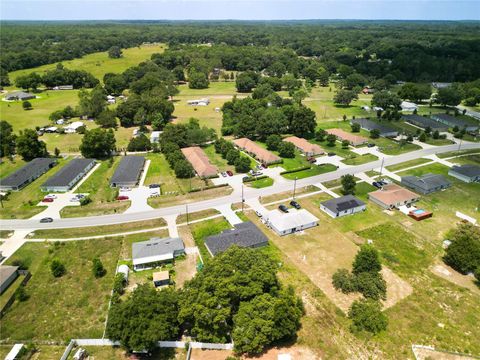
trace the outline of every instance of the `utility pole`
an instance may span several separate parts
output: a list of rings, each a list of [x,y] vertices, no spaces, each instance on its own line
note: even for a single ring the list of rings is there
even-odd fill
[[[242,213],[244,210],[244,186],[242,182],[242,188],[241,199]]]
[[[295,177],[294,182],[293,195],[293,199],[291,200],[295,200],[296,187],[297,177]]]
[[[385,158],[382,158],[381,166],[380,171],[380,176],[381,176],[383,171],[384,161]]]
[[[459,146],[457,151],[460,152],[460,150],[462,143],[463,139],[460,139]]]
[[[187,226],[189,223],[189,217],[188,208],[188,204],[186,204],[186,212],[187,222]]]

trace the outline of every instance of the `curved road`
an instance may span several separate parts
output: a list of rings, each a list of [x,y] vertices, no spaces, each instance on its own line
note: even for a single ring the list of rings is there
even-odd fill
[[[113,225],[123,223],[138,221],[155,219],[161,217],[186,213],[186,206],[184,204],[175,206],[161,208],[142,212],[117,214],[87,217],[57,219],[51,223],[41,223],[37,220],[0,220],[0,228],[7,230],[25,230],[48,229],[75,228],[92,226]],[[302,179],[297,181],[297,188],[301,188],[321,182],[334,180],[346,174],[355,174],[381,167],[382,159],[360,165],[337,170],[336,171]],[[458,144],[454,144],[418,150],[396,156],[389,157],[384,159],[384,166],[392,165],[429,155],[458,150],[459,148]],[[222,197],[190,203],[188,205],[188,212],[194,212],[214,208],[222,205],[241,202],[241,194],[235,192],[230,195]],[[291,190],[293,190],[293,181],[286,181],[281,183],[275,183],[273,186],[261,189],[255,189],[244,186],[244,199],[258,198],[260,196],[266,196]],[[480,144],[476,143],[464,143],[461,150],[473,149],[480,148]]]

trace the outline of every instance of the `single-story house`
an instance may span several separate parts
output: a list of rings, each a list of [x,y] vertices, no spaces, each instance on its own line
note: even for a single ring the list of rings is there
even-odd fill
[[[435,131],[444,132],[448,130],[448,126],[446,126],[443,124],[433,119],[415,114],[410,114],[408,115],[402,115],[402,119],[407,122],[415,126],[419,127],[423,129],[429,128],[433,131]]]
[[[402,103],[400,105],[402,111],[409,111],[414,112],[412,111],[418,110],[418,105],[414,103],[405,101],[402,101]]]
[[[54,166],[56,165],[57,161],[53,158],[36,158],[29,162],[21,168],[5,178],[0,180],[0,190],[3,191],[9,191],[7,190],[17,191],[21,189],[27,185],[32,182],[45,173]]]
[[[29,93],[21,91],[14,91],[16,92],[9,93],[6,95],[5,96],[5,100],[12,101],[16,101],[18,100],[23,101],[33,99],[37,98],[36,97],[36,95]]]
[[[77,129],[85,125],[84,124],[82,121],[76,121],[74,122],[73,122],[64,127],[65,133],[76,133]]]
[[[479,129],[479,125],[472,123],[460,118],[448,114],[444,114],[442,113],[440,114],[433,114],[431,115],[432,119],[433,119],[452,128],[456,126],[461,129],[465,129],[467,131],[475,131]]]
[[[159,272],[155,272],[152,274],[154,286],[157,287],[169,286],[170,280],[169,271],[161,271]]]
[[[443,175],[437,174],[428,173],[420,177],[414,176],[405,176],[401,177],[401,184],[406,186],[418,192],[423,194],[427,194],[445,189],[451,186],[451,184]]]
[[[389,184],[385,185],[380,189],[375,191],[368,194],[369,200],[386,209],[391,209],[398,208],[403,205],[408,205],[413,203],[419,200],[420,196],[413,192],[398,185],[394,183]]]
[[[456,165],[449,169],[448,175],[452,176],[462,181],[467,182],[480,182],[480,166],[476,165],[467,164],[459,166]]]
[[[444,82],[432,82],[431,84],[435,89],[439,89],[446,88],[452,85],[450,84],[452,83]]]
[[[273,210],[266,214],[265,218],[266,224],[274,230],[277,234],[282,236],[284,235],[293,233],[297,231],[301,231],[318,225],[318,221],[319,219],[305,209],[296,210],[290,208],[288,213],[284,213],[278,210]]]
[[[253,223],[249,221],[238,224],[234,226],[234,229],[229,229],[224,231],[220,234],[207,237],[205,241],[205,245],[210,254],[213,256],[225,251],[229,248],[234,245],[245,248],[256,248],[268,245],[268,239],[262,231]]]
[[[110,185],[113,187],[125,187],[129,188],[134,187],[138,184],[145,165],[145,158],[142,156],[124,156],[121,161],[110,180]]]
[[[368,138],[367,138],[347,132],[341,129],[335,128],[331,129],[326,130],[328,134],[332,134],[342,141],[345,140],[349,141],[349,143],[353,146],[357,146],[365,144],[369,142]]]
[[[354,119],[350,122],[353,124],[355,123],[360,125],[362,129],[368,130],[366,131],[378,130],[380,134],[380,136],[385,137],[394,137],[398,136],[398,130],[388,125],[380,123],[367,119],[362,118],[360,119]]]
[[[233,143],[239,148],[243,150],[247,153],[253,156],[262,163],[267,165],[281,162],[282,160],[280,157],[265,149],[260,146],[254,142],[247,138],[240,138],[233,140]]]
[[[73,188],[73,186],[79,182],[95,165],[96,163],[94,159],[88,159],[78,158],[72,160],[44,183],[40,187],[41,191],[48,192],[66,192]]]
[[[205,106],[209,105],[210,102],[208,98],[204,98],[202,99],[188,100],[187,103],[188,105],[195,106]]]
[[[153,268],[163,263],[173,261],[175,257],[185,254],[185,248],[182,239],[178,238],[153,238],[147,241],[132,243],[132,259],[134,270],[141,270]]]
[[[283,140],[283,141],[292,143],[296,148],[307,156],[311,156],[320,155],[324,153],[324,151],[319,145],[313,144],[309,142],[305,139],[294,136],[291,136],[284,139]]]
[[[73,85],[60,85],[53,87],[52,90],[72,90],[74,89]]]
[[[160,139],[160,137],[162,133],[162,131],[152,131],[150,135],[150,139],[151,143],[158,143]]]
[[[352,195],[346,195],[341,197],[332,199],[325,201],[320,204],[320,209],[325,212],[329,215],[334,218],[361,212],[366,210],[366,204],[362,201]]]
[[[18,270],[18,266],[14,266],[0,265],[0,294],[2,294],[19,275]]]
[[[218,168],[210,163],[209,158],[201,148],[197,146],[182,148],[181,151],[187,160],[192,166],[195,171],[199,177],[204,178],[208,178],[216,176],[218,172]]]
[[[363,88],[362,91],[363,94],[372,94],[376,91],[374,89],[369,87],[370,86],[367,86]]]

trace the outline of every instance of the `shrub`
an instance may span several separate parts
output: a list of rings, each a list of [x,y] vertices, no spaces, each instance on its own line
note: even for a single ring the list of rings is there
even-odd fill
[[[450,266],[461,273],[465,274],[476,271],[480,266],[480,229],[471,224],[462,224],[450,234],[451,243],[447,249],[443,260]]]
[[[376,273],[362,272],[364,273],[357,274],[354,279],[354,287],[366,298],[370,298],[376,300],[383,299],[381,300],[386,300],[386,292],[387,290],[385,281],[380,273]]]
[[[104,276],[106,274],[106,270],[103,265],[103,264],[99,258],[94,258],[92,261],[92,271],[94,275],[96,278],[100,278]]]
[[[16,291],[15,293],[15,297],[18,301],[23,302],[29,299],[30,296],[27,293],[24,286],[22,284]]]
[[[341,291],[346,294],[357,291],[356,290],[356,285],[354,276],[347,270],[345,269],[340,269],[336,271],[332,277],[332,283],[335,289]]]
[[[353,263],[353,270],[352,270],[354,274],[359,274],[365,272],[371,272],[375,273],[380,271],[381,267],[380,258],[377,250],[370,245],[363,245],[360,250],[356,255],[355,259]]]
[[[351,331],[367,331],[376,334],[386,329],[388,325],[388,320],[385,314],[382,313],[381,308],[381,304],[377,301],[369,299],[359,300],[353,302],[348,315],[352,320]]]
[[[66,269],[64,265],[57,259],[53,259],[50,265],[50,268],[53,276],[58,278],[59,277],[63,276],[66,272]]]

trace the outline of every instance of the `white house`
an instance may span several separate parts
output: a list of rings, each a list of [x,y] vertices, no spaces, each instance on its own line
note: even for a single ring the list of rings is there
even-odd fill
[[[366,204],[362,201],[352,195],[347,195],[338,198],[334,198],[323,202],[320,205],[320,209],[325,212],[330,216],[334,218],[349,215],[366,210]]]
[[[405,101],[403,101],[400,105],[402,111],[409,111],[414,112],[412,111],[418,110],[418,105],[414,103]]]
[[[297,210],[291,209],[288,213],[284,213],[278,210],[274,210],[269,212],[265,217],[265,223],[274,230],[277,234],[282,236],[307,229],[318,225],[318,218],[306,210],[304,209]]]
[[[158,143],[160,139],[160,135],[162,134],[162,131],[152,131],[150,135],[150,139],[151,143]]]
[[[210,102],[208,98],[204,98],[202,99],[188,100],[187,103],[188,105],[195,106],[205,106],[209,105]]]
[[[76,133],[77,129],[85,125],[84,124],[82,121],[76,121],[64,127],[65,131],[65,133]]]
[[[107,95],[107,102],[110,104],[115,104],[116,102],[116,101],[115,97],[111,95]]]

